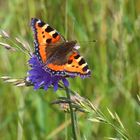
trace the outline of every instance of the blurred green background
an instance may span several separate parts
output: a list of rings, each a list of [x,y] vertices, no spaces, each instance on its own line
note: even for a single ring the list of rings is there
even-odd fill
[[[137,98],[137,95],[140,95],[140,0],[107,0],[103,1],[95,0],[82,0],[78,1],[74,0],[11,0],[0,0],[0,30],[4,30],[8,32],[12,38],[18,37],[22,40],[26,40],[33,49],[33,37],[30,25],[30,18],[35,17],[42,19],[56,29],[69,40],[78,40],[81,47],[80,51],[87,61],[92,72],[92,77],[83,80],[79,78],[74,79],[70,79],[70,88],[78,92],[80,95],[89,99],[94,102],[100,98],[99,107],[110,119],[110,117],[107,112],[108,107],[112,112],[116,112],[133,140],[140,140],[140,125],[136,124],[140,121],[140,103]],[[0,79],[0,140],[46,140],[50,139],[57,140],[71,139],[71,131],[69,123],[69,115],[65,115],[64,112],[59,109],[59,107],[50,105],[50,102],[57,98],[60,95],[66,95],[60,91],[55,92],[51,88],[47,91],[40,90],[34,91],[32,87],[19,88],[5,83]],[[12,77],[19,78],[26,76],[26,73],[28,69],[27,62],[29,57],[21,52],[12,52],[8,51],[2,47],[0,47],[0,76],[8,75]],[[107,137],[115,137],[119,138],[119,134],[114,129],[107,125],[99,123],[92,123],[87,120],[88,115],[86,114],[81,115],[78,112],[78,125],[82,140],[98,140],[107,139]],[[0,42],[7,42],[0,38]],[[98,40],[95,42],[89,43],[92,40]],[[89,114],[93,117],[94,117],[94,114]]]

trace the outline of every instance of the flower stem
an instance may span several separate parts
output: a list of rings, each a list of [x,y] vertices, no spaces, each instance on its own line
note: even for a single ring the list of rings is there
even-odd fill
[[[69,102],[70,111],[71,119],[72,128],[73,138],[75,140],[77,140],[76,129],[76,124],[75,115],[76,115],[73,110],[71,102]],[[65,87],[68,100],[71,100],[70,94],[70,90],[66,87]]]

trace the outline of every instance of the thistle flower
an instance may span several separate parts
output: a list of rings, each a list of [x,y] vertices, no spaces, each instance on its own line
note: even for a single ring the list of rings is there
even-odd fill
[[[27,76],[26,80],[31,82],[34,86],[35,91],[36,90],[40,88],[41,87],[43,87],[45,91],[46,89],[47,91],[48,87],[53,86],[55,92],[58,88],[58,84],[61,80],[63,82],[64,86],[68,87],[69,86],[69,82],[67,80],[65,76],[56,75],[52,75],[52,73],[48,70],[50,69],[44,68],[44,64],[39,61],[37,56],[36,55],[32,55],[32,57],[28,60],[30,61],[28,61],[31,68],[32,69],[28,71],[28,78]]]

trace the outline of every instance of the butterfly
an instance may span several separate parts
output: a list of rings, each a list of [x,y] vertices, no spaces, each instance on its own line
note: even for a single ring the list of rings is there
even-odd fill
[[[58,32],[48,24],[47,24],[39,19],[35,18],[32,18],[31,21],[31,26],[34,33],[34,41],[35,51],[34,53],[38,58],[41,63],[43,63],[45,69],[49,70],[53,75],[77,76],[86,77],[90,76],[91,72],[88,67],[88,65],[86,61],[84,59],[79,53],[77,49],[77,41],[68,41]]]

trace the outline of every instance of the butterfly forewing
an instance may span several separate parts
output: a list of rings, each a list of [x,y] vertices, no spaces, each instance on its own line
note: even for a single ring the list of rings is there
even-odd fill
[[[38,19],[34,18],[32,18],[31,23],[32,28],[34,32],[34,36],[35,40],[34,39],[35,45],[35,53],[39,58],[41,60],[44,62],[46,62],[47,58],[46,50],[45,50],[47,46],[48,48],[49,44],[51,46],[57,46],[53,44],[57,43],[56,44],[60,42],[63,42],[63,38],[61,36],[56,30],[49,26],[49,24],[46,24],[42,21]]]

